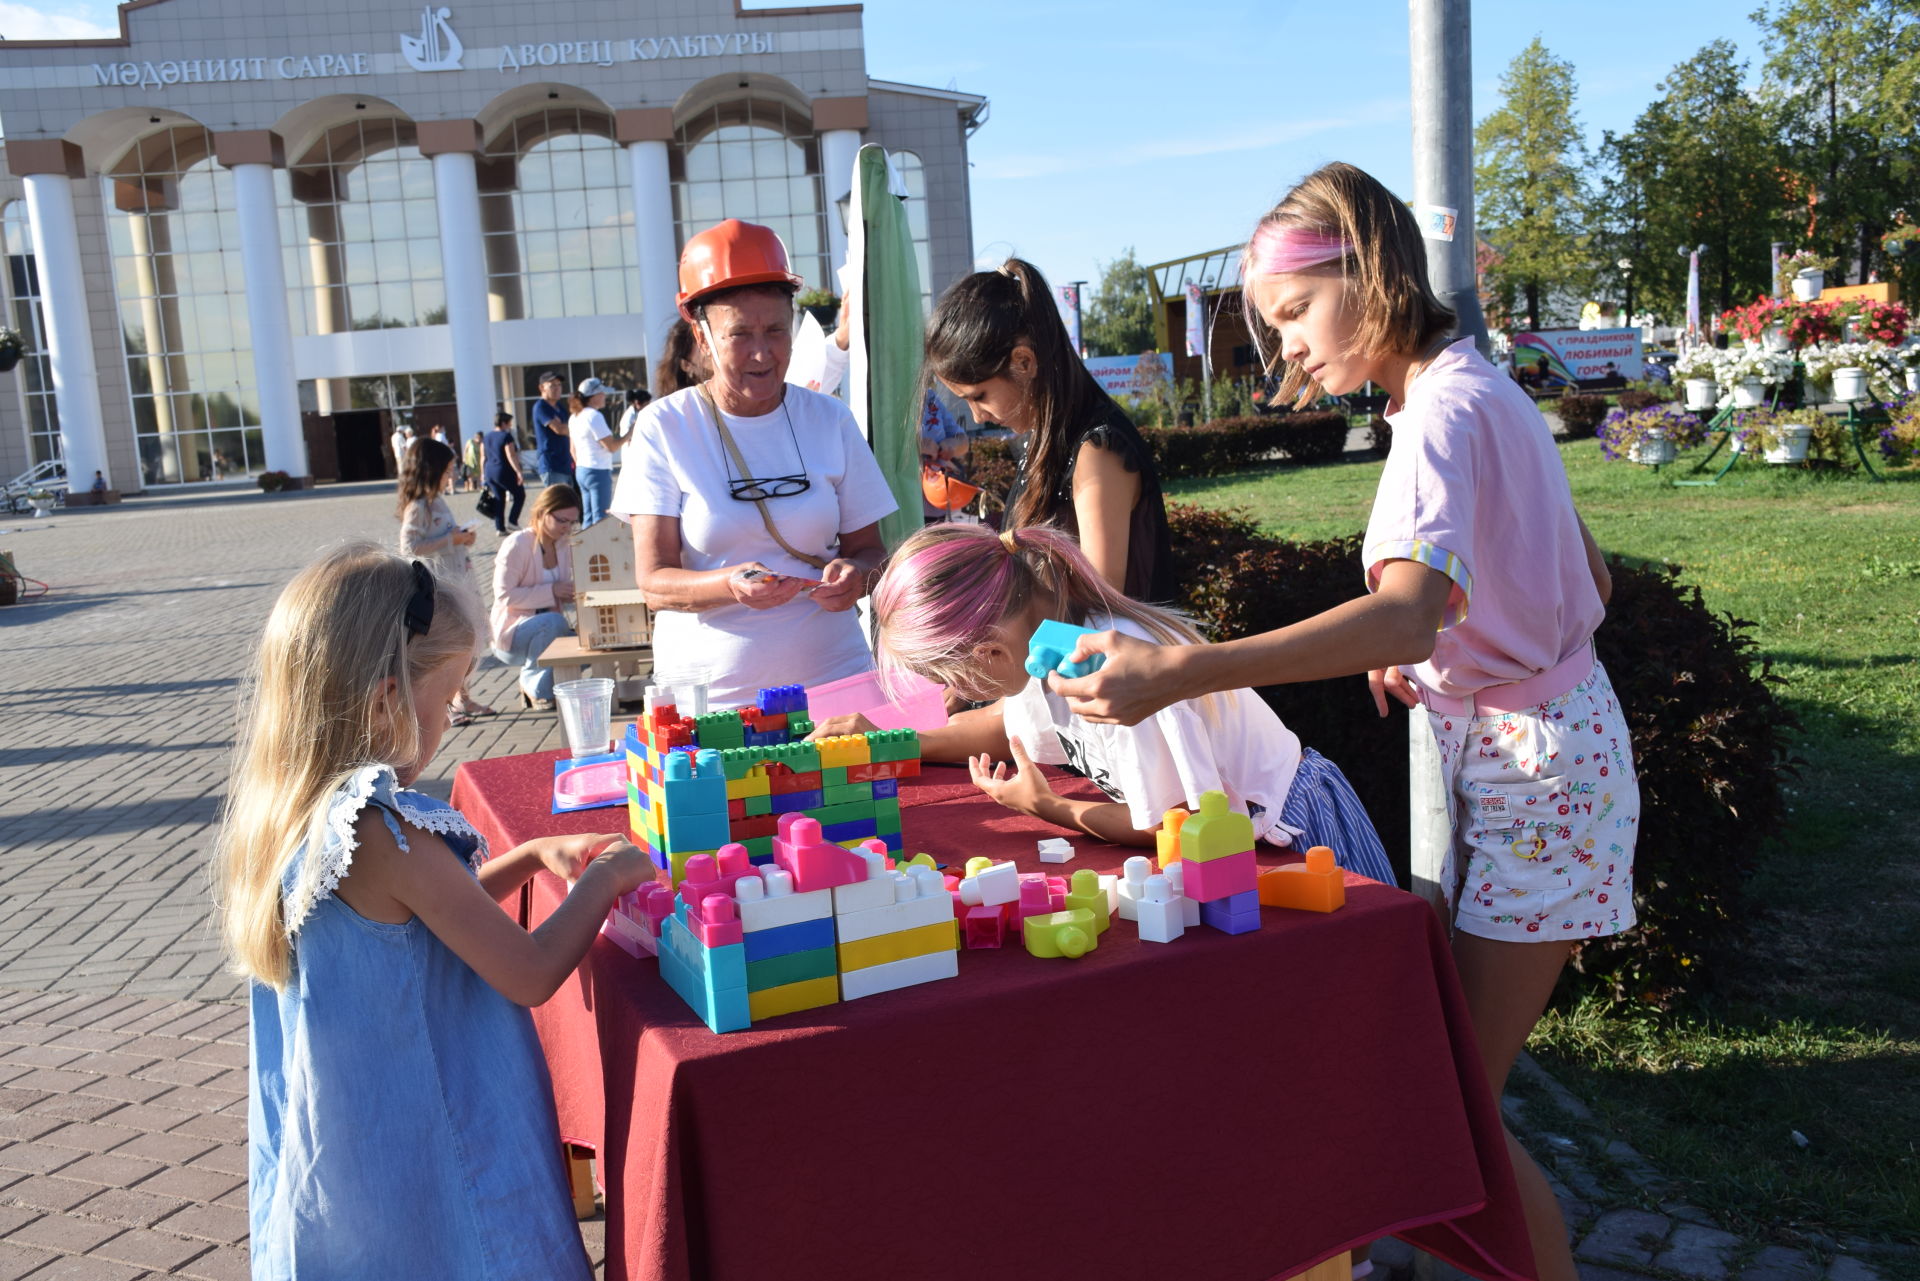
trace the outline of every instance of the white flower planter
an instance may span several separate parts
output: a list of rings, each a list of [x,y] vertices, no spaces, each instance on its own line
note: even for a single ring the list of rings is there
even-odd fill
[[[1920,393],[1920,367],[1908,367],[1904,372],[1905,385],[1908,393]]]
[[[45,495],[28,495],[27,500],[35,518],[48,517],[56,503],[55,495],[47,494]]]
[[[1780,428],[1784,440],[1779,446],[1766,450],[1764,456],[1767,462],[1773,464],[1789,464],[1803,462],[1807,455],[1812,429],[1809,425],[1791,424]]]
[[[1797,273],[1792,283],[1792,289],[1796,299],[1802,301],[1811,301],[1819,298],[1824,288],[1824,271],[1819,269],[1806,269]]]
[[[1646,465],[1663,465],[1673,463],[1677,457],[1677,448],[1674,441],[1664,436],[1649,435],[1631,446],[1628,454],[1630,461]]]
[[[1730,436],[1730,452],[1736,456],[1746,454],[1748,450],[1748,440],[1736,433]]]
[[[1791,344],[1782,327],[1774,326],[1766,329],[1762,336],[1762,344],[1764,349],[1771,352],[1782,353],[1791,350]]]
[[[1715,409],[1718,398],[1718,386],[1712,378],[1687,378],[1684,384],[1686,409],[1695,412]]]
[[[1858,367],[1843,367],[1835,370],[1833,374],[1833,396],[1836,401],[1845,402],[1852,402],[1868,399],[1868,375],[1865,369]]]
[[[1736,408],[1758,408],[1766,403],[1766,385],[1758,378],[1749,378],[1734,385],[1732,389],[1733,402]]]

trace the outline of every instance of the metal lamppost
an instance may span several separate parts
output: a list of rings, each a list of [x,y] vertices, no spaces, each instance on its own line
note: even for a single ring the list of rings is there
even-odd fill
[[[1625,304],[1625,319],[1628,327],[1637,328],[1634,321],[1632,270],[1633,264],[1631,258],[1623,257],[1617,260],[1617,267],[1621,273],[1624,282]]]

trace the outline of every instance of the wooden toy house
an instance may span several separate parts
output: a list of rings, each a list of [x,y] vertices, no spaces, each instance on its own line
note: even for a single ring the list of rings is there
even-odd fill
[[[603,651],[650,645],[650,614],[638,585],[630,527],[624,520],[608,517],[571,534],[578,643],[584,649]]]

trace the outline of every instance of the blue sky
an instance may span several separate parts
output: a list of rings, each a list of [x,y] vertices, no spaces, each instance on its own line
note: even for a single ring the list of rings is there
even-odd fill
[[[974,248],[983,259],[1012,252],[1030,258],[1055,280],[1096,279],[1098,267],[1132,244],[1142,261],[1164,260],[1235,243],[1292,181],[1328,159],[1351,160],[1411,197],[1407,21],[1405,0],[967,0],[867,0],[868,72],[878,78],[962,89],[991,98],[991,119],[972,139]],[[1761,53],[1750,0],[1612,0],[1606,5],[1479,0],[1473,5],[1474,118],[1497,105],[1500,72],[1534,35],[1577,68],[1579,117],[1591,137],[1630,126],[1667,70],[1714,38],[1732,38],[1756,72]],[[0,32],[15,38],[117,29],[113,4],[98,0],[39,3],[0,0]]]

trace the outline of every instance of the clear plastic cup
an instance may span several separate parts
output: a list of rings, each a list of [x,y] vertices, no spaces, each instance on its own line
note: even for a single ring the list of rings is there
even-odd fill
[[[614,681],[608,678],[584,678],[559,683],[554,686],[554,694],[572,755],[575,759],[606,753],[610,750]]]
[[[669,669],[656,668],[650,679],[652,685],[648,691],[648,711],[657,706],[673,705],[682,717],[694,717],[707,713],[707,699],[710,671],[703,667],[679,666]]]

